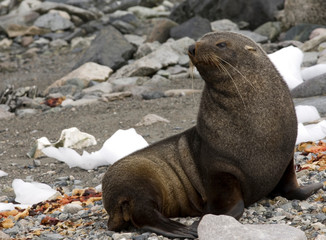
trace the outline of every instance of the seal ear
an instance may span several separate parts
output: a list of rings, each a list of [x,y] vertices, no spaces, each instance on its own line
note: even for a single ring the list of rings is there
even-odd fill
[[[254,47],[247,45],[246,44],[244,48],[246,49],[246,50],[255,52],[257,49]]]

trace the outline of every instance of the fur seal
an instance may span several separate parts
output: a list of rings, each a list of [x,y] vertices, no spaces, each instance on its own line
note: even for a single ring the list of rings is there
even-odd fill
[[[204,35],[196,44],[190,46],[188,52],[191,62],[195,65],[205,82],[200,105],[197,124],[184,132],[161,141],[121,159],[108,168],[102,182],[104,206],[109,215],[108,228],[114,231],[119,231],[132,223],[135,227],[155,232],[170,237],[193,238],[197,236],[196,226],[186,226],[169,219],[169,217],[200,216],[207,214],[227,214],[238,219],[242,216],[244,208],[264,197],[280,195],[289,199],[305,199],[323,186],[321,182],[302,187],[298,185],[294,167],[293,156],[297,130],[296,114],[288,87],[263,50],[250,39],[240,34],[228,32],[216,32]]]

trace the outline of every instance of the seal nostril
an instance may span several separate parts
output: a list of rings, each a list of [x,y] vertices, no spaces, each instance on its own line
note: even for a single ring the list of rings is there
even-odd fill
[[[195,45],[190,45],[188,49],[188,51],[191,55],[195,56]]]

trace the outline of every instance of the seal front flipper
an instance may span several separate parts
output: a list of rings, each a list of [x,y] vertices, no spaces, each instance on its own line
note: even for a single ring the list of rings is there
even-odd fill
[[[244,209],[245,204],[243,199],[241,185],[237,178],[233,175],[229,173],[223,172],[218,172],[216,173],[211,173],[206,184],[210,191],[207,192],[207,202],[206,213],[215,214],[217,215],[222,214],[228,215],[238,219],[242,216]]]
[[[279,195],[284,197],[290,200],[294,199],[303,200],[307,199],[310,196],[316,192],[323,187],[323,183],[315,183],[304,186],[299,186],[296,176],[295,172],[294,163],[293,159],[292,159],[282,177],[280,181],[276,187],[272,192],[269,197],[274,197]]]
[[[144,212],[143,205],[139,211],[133,212],[132,220],[131,220],[134,225],[144,230],[153,232],[172,238],[191,238],[189,239],[197,238],[197,228],[189,227],[165,217],[159,211],[155,209],[150,210],[150,214],[147,208]]]

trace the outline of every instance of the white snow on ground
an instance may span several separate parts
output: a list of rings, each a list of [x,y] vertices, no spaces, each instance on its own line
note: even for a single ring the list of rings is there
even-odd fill
[[[50,157],[54,158],[67,164],[71,167],[79,167],[83,169],[88,170],[96,168],[99,166],[112,164],[118,160],[138,150],[148,146],[148,144],[144,138],[140,135],[136,133],[135,129],[132,128],[127,130],[119,130],[112,135],[104,144],[102,148],[98,151],[90,153],[84,151],[82,155],[79,155],[75,150],[68,148],[61,148],[49,147],[42,150],[44,154]]]

